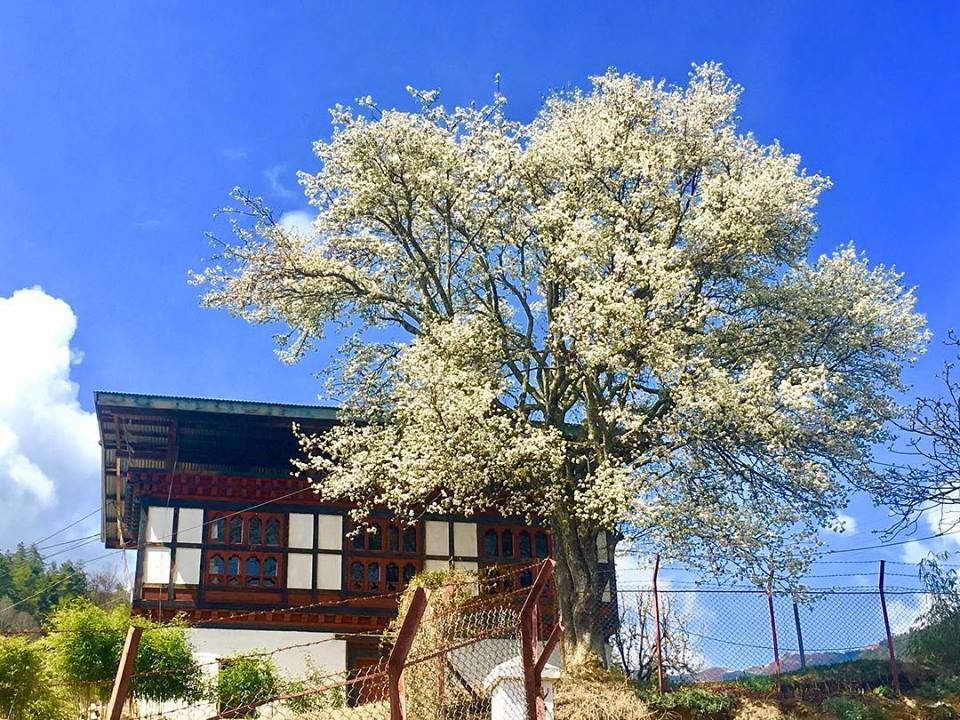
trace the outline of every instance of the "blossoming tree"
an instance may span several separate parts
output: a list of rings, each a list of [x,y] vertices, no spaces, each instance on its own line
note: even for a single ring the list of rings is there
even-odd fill
[[[329,379],[352,421],[321,437],[304,437],[298,467],[325,496],[353,500],[359,516],[384,505],[408,520],[424,512],[496,511],[546,520],[554,537],[558,589],[568,651],[599,651],[604,641],[595,613],[605,580],[598,567],[597,535],[603,530],[646,540],[668,553],[749,575],[765,575],[770,555],[786,567],[802,562],[818,528],[833,525],[850,489],[873,480],[871,449],[898,408],[893,398],[902,366],[922,350],[926,335],[912,295],[889,268],[873,267],[850,246],[808,262],[815,227],[814,207],[829,180],[802,171],[799,158],[738,130],[735,111],[740,91],[715,64],[695,67],[686,86],[674,87],[611,71],[593,79],[591,89],[551,95],[532,123],[509,121],[502,96],[489,106],[445,110],[434,93],[413,92],[419,111],[335,108],[332,138],[314,144],[320,171],[299,176],[317,214],[309,232],[277,222],[260,200],[239,192],[234,241],[223,243],[219,263],[197,276],[209,286],[204,301],[258,323],[282,321],[290,330],[280,338],[286,360],[296,360],[330,330],[343,335],[344,345]]]

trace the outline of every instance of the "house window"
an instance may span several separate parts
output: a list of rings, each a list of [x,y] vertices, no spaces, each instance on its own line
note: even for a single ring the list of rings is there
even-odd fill
[[[215,514],[208,520],[208,541],[212,544],[238,546],[265,546],[280,547],[284,520],[284,515],[261,513],[244,513],[227,512],[220,514]]]
[[[206,583],[211,586],[246,588],[277,588],[281,558],[263,552],[249,553],[242,552],[230,555],[225,559],[220,553],[211,555],[207,563]]]
[[[354,525],[351,530],[352,534],[351,546],[353,550],[366,553],[405,554],[416,554],[418,542],[417,528],[410,526],[405,527],[398,523],[386,520],[374,519],[360,526]]]

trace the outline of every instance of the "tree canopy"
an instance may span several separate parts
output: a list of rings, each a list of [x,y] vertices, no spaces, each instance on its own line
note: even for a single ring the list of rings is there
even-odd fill
[[[335,107],[333,136],[313,145],[321,167],[299,177],[317,216],[309,232],[278,221],[258,197],[237,191],[232,239],[197,280],[208,285],[204,301],[258,323],[283,323],[290,329],[279,336],[284,359],[294,362],[331,330],[345,339],[328,380],[351,421],[320,437],[305,437],[298,467],[325,495],[357,502],[359,517],[382,505],[409,519],[425,511],[470,513],[483,508],[548,519],[554,532],[559,581],[592,587],[598,582],[595,537],[604,528],[644,539],[667,553],[765,576],[758,552],[800,562],[819,528],[835,526],[850,487],[877,486],[871,451],[899,411],[900,369],[922,351],[926,338],[923,319],[896,271],[869,262],[850,245],[811,260],[817,198],[831,183],[802,169],[800,158],[739,129],[736,109],[741,90],[714,63],[695,67],[686,86],[671,86],[610,70],[584,89],[550,95],[531,123],[511,121],[499,93],[490,106],[444,109],[436,92],[411,91],[420,108],[411,112],[381,109],[365,98],[359,110]]]

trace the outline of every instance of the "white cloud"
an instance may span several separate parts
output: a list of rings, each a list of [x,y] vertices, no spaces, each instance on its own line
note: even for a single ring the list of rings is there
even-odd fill
[[[279,164],[266,169],[263,174],[273,195],[284,198],[291,198],[296,197],[297,193],[284,185],[281,178],[287,171],[287,166],[284,164]]]
[[[82,355],[69,346],[77,326],[77,318],[68,304],[36,288],[16,290],[10,297],[0,297],[0,504],[4,517],[0,525],[0,548],[8,548],[20,541],[29,542],[49,533],[92,509],[96,505],[100,457],[95,416],[79,407],[77,384],[71,380],[71,368],[82,360]],[[96,528],[97,520],[95,516],[86,524],[57,539],[64,540]]]
[[[933,553],[940,553],[947,552],[953,554],[960,552],[960,496],[949,504],[927,510],[921,519],[921,525],[926,524],[926,530],[922,526],[917,528],[917,536],[929,536],[941,533],[947,533],[945,535],[927,540],[918,540],[907,543],[903,547],[901,559],[906,562],[916,563],[927,558]]]
[[[834,534],[842,534],[847,536],[851,536],[856,534],[858,530],[858,524],[856,519],[851,515],[843,513],[839,513],[835,519],[835,526],[828,531]]]
[[[313,225],[315,217],[315,214],[307,210],[297,210],[287,212],[282,214],[279,220],[279,224],[286,229],[291,230],[295,230],[305,235],[312,235],[314,231]]]

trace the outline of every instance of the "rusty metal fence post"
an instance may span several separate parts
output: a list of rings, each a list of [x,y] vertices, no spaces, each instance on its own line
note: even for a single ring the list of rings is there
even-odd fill
[[[774,662],[776,689],[778,695],[780,695],[782,689],[781,676],[781,662],[779,652],[777,630],[775,616],[773,598],[773,588],[774,572],[771,567],[767,590],[768,605],[774,657]]]
[[[885,595],[885,560],[880,560],[879,565],[879,577],[878,586],[887,644],[889,665],[891,676],[891,682],[894,690],[899,696],[900,692],[899,675],[896,660]]]
[[[806,661],[803,637],[798,604],[796,598],[795,594],[792,599],[792,605],[799,651],[800,669],[805,671],[806,667]]]
[[[541,566],[520,611],[519,626],[521,641],[521,654],[527,715],[528,720],[544,720],[546,716],[546,709],[541,686],[542,672],[550,656],[560,639],[562,631],[561,622],[555,625],[546,641],[543,649],[538,653],[538,603],[547,583],[552,577],[556,562],[549,558]]]
[[[658,552],[655,557],[655,561],[652,579],[652,589],[654,608],[655,633],[658,687],[658,692],[661,696],[665,691],[663,658],[662,649],[662,639],[660,615],[660,611],[657,582],[660,563],[660,556]]]
[[[421,587],[415,591],[406,613],[396,640],[387,661],[387,672],[390,713],[391,720],[405,720],[405,702],[403,680],[404,666],[424,614],[427,608],[428,600],[426,591]]]
[[[143,627],[131,626],[128,630],[120,659],[116,676],[107,708],[106,720],[120,720],[123,708],[126,701],[132,673],[134,669],[140,639],[143,631]]]

